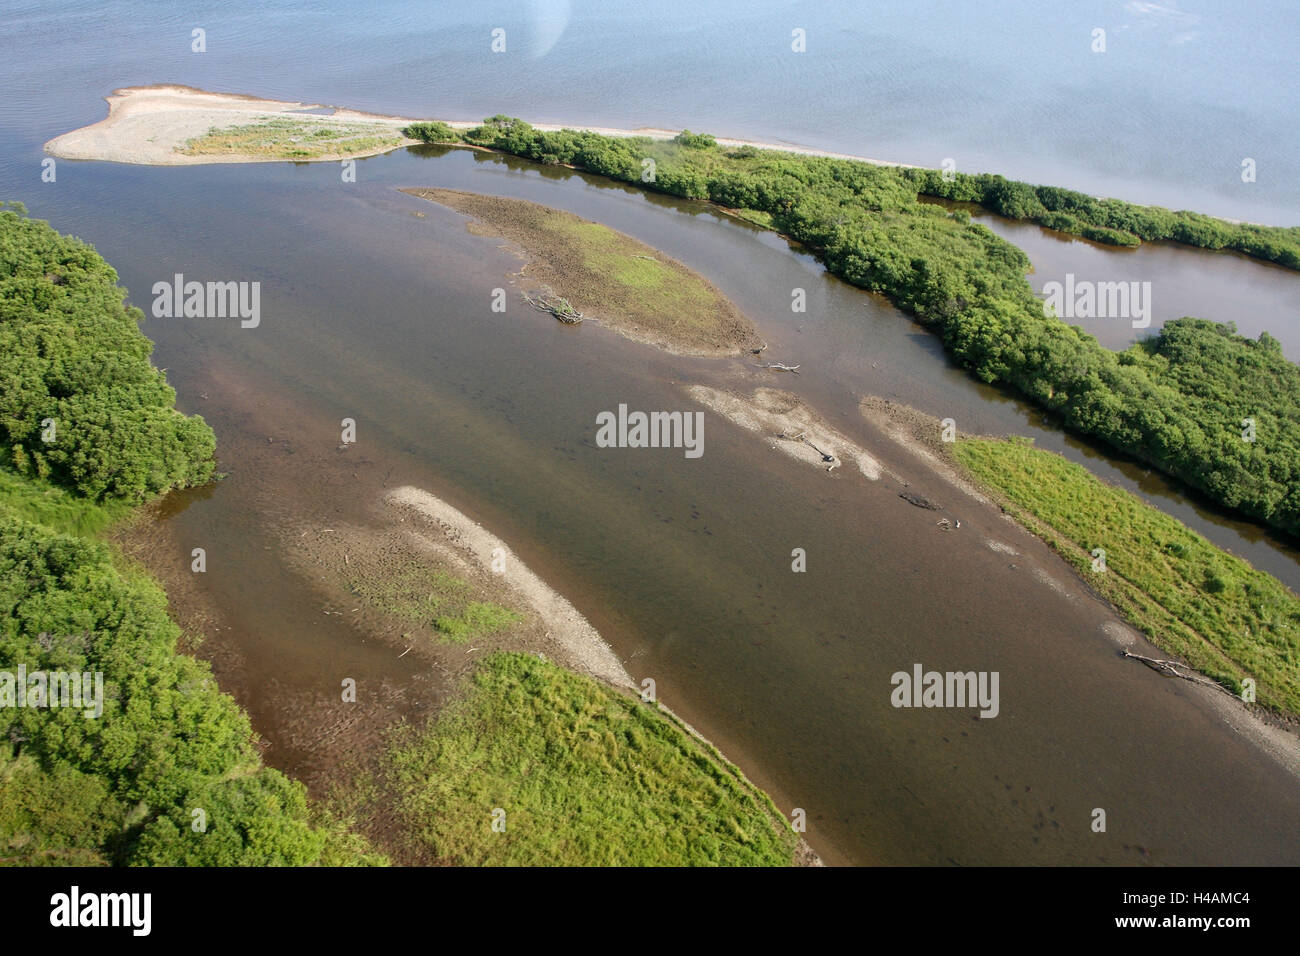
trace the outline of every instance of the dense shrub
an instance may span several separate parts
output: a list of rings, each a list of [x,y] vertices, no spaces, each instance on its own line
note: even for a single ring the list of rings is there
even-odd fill
[[[44,222],[28,219],[20,207],[0,209],[0,461],[25,475],[45,477],[90,498],[142,501],[173,488],[205,483],[213,474],[215,437],[200,417],[185,417],[174,409],[175,394],[149,360],[152,345],[139,330],[140,310],[124,306],[125,291],[117,286],[117,273],[85,243],[59,234]]]
[[[1256,342],[1237,335],[1233,326],[1189,318],[1167,323],[1160,335],[1121,354],[1104,348],[1093,337],[1052,317],[1047,319],[1026,278],[1030,263],[1022,251],[985,228],[934,203],[919,202],[919,194],[981,203],[996,211],[1121,245],[1162,237],[1212,248],[1237,248],[1300,269],[1300,230],[1233,225],[1210,217],[1101,199],[1054,187],[1036,187],[988,175],[957,175],[949,182],[941,173],[756,149],[751,155],[641,138],[617,138],[570,130],[544,134],[520,121],[497,115],[477,129],[480,143],[534,160],[563,162],[659,191],[770,215],[773,227],[816,251],[830,272],[859,287],[882,294],[939,333],[954,358],[983,381],[1002,384],[1056,414],[1067,426],[1167,472],[1225,505],[1300,535],[1300,367],[1287,361],[1269,335]],[[1256,421],[1256,441],[1242,440],[1244,418]],[[642,159],[655,160],[655,178],[642,183]]]

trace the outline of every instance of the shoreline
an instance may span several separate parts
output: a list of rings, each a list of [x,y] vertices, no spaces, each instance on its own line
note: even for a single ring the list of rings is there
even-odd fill
[[[586,318],[628,339],[674,355],[693,357],[738,357],[762,344],[752,321],[732,301],[704,277],[658,249],[617,230],[551,206],[493,195],[437,188],[403,188],[401,193],[439,205],[466,218],[466,228],[471,234],[498,239],[524,262],[510,280],[517,292],[559,296],[579,312],[578,328]]]
[[[442,122],[460,132],[480,126],[482,121],[440,120],[435,117],[404,117],[324,104],[283,101],[249,94],[213,92],[182,84],[152,84],[117,88],[103,98],[110,108],[107,116],[94,123],[59,135],[43,143],[43,152],[55,158],[123,163],[133,165],[198,165],[220,163],[325,162],[372,157],[421,142],[410,138],[382,147],[303,158],[237,153],[223,155],[189,156],[173,151],[188,139],[199,136],[231,116],[291,117],[325,123],[358,122],[396,129],[414,122]],[[903,169],[934,168],[785,142],[714,136],[717,145],[727,150],[748,147],[803,156],[828,158]],[[683,131],[650,126],[633,128],[531,122],[533,128],[544,133],[572,130],[619,138],[671,139]],[[1289,228],[1225,216],[1213,216],[1227,223],[1268,228]],[[1157,205],[1140,200],[1117,200],[1144,207]],[[1097,200],[1119,199],[1105,194],[1087,193]],[[330,114],[311,113],[323,109],[333,110]],[[167,138],[162,144],[156,141],[159,135]],[[480,148],[463,143],[462,148]],[[187,135],[177,132],[178,124]]]
[[[1051,540],[1051,536],[1064,536],[1056,527],[1018,507],[1013,509],[1006,493],[979,478],[957,460],[951,446],[935,439],[940,431],[939,421],[909,406],[878,396],[864,395],[858,405],[863,418],[882,431],[886,438],[919,460],[932,474],[991,514],[998,513],[1005,522],[1045,545],[1055,559],[1055,564],[1104,607],[1112,620],[1103,623],[1104,634],[1127,656],[1128,649],[1142,645],[1178,659],[1182,668],[1196,672],[1196,668],[1184,662],[1184,654],[1169,651],[1153,642],[1110,597],[1085,580]],[[1300,780],[1300,721],[1282,711],[1246,706],[1221,686],[1191,679],[1186,685],[1188,693],[1250,743],[1256,751],[1277,763],[1293,777]],[[1003,542],[991,538],[985,543],[991,550],[1016,557],[1021,555]],[[1059,584],[1039,578],[1039,582],[1059,590]],[[993,436],[961,436],[963,440]]]
[[[296,161],[323,162],[377,155],[420,142],[412,139],[377,149],[326,155],[303,160],[244,153],[215,156],[190,156],[174,151],[189,139],[205,134],[209,129],[242,118],[292,118],[325,125],[356,122],[395,129],[427,118],[391,116],[320,104],[269,99],[247,94],[212,92],[178,84],[120,87],[104,98],[108,105],[108,115],[95,123],[58,135],[44,144],[43,152],[56,158],[113,162],[137,165],[189,165]],[[907,164],[789,144],[717,137],[716,142],[724,148],[750,147],[810,156],[859,161],[873,165],[916,168]],[[650,127],[631,129],[534,123],[534,128],[546,132],[570,129],[621,138],[645,137],[668,140],[682,131]],[[452,129],[465,130],[481,125],[477,121],[445,120]],[[329,115],[306,112],[319,109],[334,109]]]

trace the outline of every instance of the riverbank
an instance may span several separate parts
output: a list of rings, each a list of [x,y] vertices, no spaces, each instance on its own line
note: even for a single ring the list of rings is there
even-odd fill
[[[152,578],[105,544],[104,538],[140,516],[134,506],[211,480],[215,437],[202,418],[179,413],[164,374],[147,361],[151,347],[138,328],[138,312],[125,307],[115,272],[92,248],[26,216],[19,206],[0,210],[0,301],[4,302],[7,374],[23,387],[5,389],[0,411],[0,737],[0,863],[23,865],[334,865],[384,862],[340,823],[309,807],[301,784],[264,765],[247,714],[213,682],[208,666],[179,650],[183,632],[167,614],[167,599]],[[66,344],[52,360],[47,344],[57,338]]]
[[[1280,745],[1293,772],[1300,772],[1300,673],[1293,662],[1300,642],[1300,599],[1275,579],[1206,541],[1181,523],[1125,491],[1106,484],[1057,454],[1034,449],[1029,441],[953,434],[953,441],[943,441],[943,424],[910,408],[876,398],[863,399],[862,412],[953,484],[1048,544],[1086,587],[1092,590],[1165,654],[1155,659],[1140,652],[1134,663],[1145,662],[1163,676],[1179,678],[1219,693],[1215,708],[1250,716],[1255,739],[1276,752]]]
[[[818,856],[795,835],[770,799],[713,745],[657,700],[643,701],[623,662],[585,616],[534,571],[516,549],[440,495],[412,484],[383,480],[400,462],[376,439],[345,447],[312,409],[257,389],[242,379],[222,377],[201,391],[239,404],[239,426],[222,432],[222,449],[233,474],[214,493],[234,496],[259,546],[200,533],[226,569],[221,575],[196,575],[167,556],[184,552],[186,536],[167,520],[138,523],[122,535],[121,546],[165,580],[173,614],[206,636],[195,652],[212,661],[219,681],[246,702],[268,743],[267,760],[306,782],[313,799],[361,832],[397,864],[741,865],[819,865]],[[303,643],[278,635],[271,650],[263,633],[284,619],[303,631]],[[267,583],[274,608],[249,591],[250,576]],[[355,700],[340,700],[340,680],[355,680]],[[504,836],[491,828],[493,811],[505,810]],[[691,819],[674,832],[673,812]],[[452,805],[431,795],[455,793]],[[496,768],[484,777],[482,760]]]

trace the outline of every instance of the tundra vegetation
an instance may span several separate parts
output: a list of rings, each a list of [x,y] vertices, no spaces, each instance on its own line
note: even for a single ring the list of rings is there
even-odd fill
[[[940,336],[953,358],[981,381],[1000,385],[1051,412],[1064,426],[1178,478],[1224,506],[1300,536],[1300,367],[1286,360],[1277,341],[1264,332],[1257,341],[1240,336],[1233,325],[1185,317],[1121,353],[1107,349],[1081,329],[1049,316],[1026,279],[1031,264],[1021,250],[970,219],[968,213],[921,200],[923,196],[979,202],[1000,213],[1100,241],[1129,246],[1146,239],[1167,239],[1212,249],[1231,249],[1300,270],[1300,229],[1234,224],[1189,212],[1174,212],[982,175],[943,180],[942,173],[749,148],[727,150],[694,133],[671,140],[613,137],[571,130],[543,132],[518,119],[497,115],[462,133],[415,123],[404,131],[413,138],[493,148],[544,163],[568,165],[676,196],[711,201],[796,240],[817,253],[831,273],[861,288],[882,294]],[[1245,440],[1245,418],[1254,422],[1253,440]]]

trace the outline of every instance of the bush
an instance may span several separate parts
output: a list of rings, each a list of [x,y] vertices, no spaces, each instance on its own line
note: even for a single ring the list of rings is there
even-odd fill
[[[205,483],[214,473],[215,436],[199,416],[185,417],[174,410],[174,393],[148,359],[153,347],[137,327],[143,313],[124,304],[126,291],[117,286],[117,273],[84,242],[57,234],[47,223],[27,218],[19,208],[0,209],[0,460],[23,473],[50,479],[92,499],[117,499],[139,502],[172,489]]]
[[[740,160],[713,148],[692,148],[694,135],[685,130],[673,144],[572,132],[541,133],[506,117],[494,117],[481,128],[495,147],[532,158],[569,153],[575,166],[639,185],[643,157],[656,161],[656,181],[646,187],[769,217],[773,228],[816,251],[829,271],[855,285],[884,295],[934,330],[957,361],[983,382],[1001,384],[1058,416],[1063,424],[1166,472],[1231,508],[1300,536],[1300,367],[1285,360],[1269,336],[1253,342],[1235,334],[1235,328],[1189,317],[1165,325],[1160,335],[1122,354],[1105,349],[1091,336],[1056,319],[1046,319],[1026,277],[1031,265],[1022,251],[966,217],[917,199],[921,195],[982,203],[997,211],[1112,244],[1135,245],[1143,238],[1179,238],[1205,245],[1273,250],[1281,258],[1300,247],[1300,231],[1236,226],[1208,217],[1088,197],[1070,190],[1031,186],[996,176],[959,174],[946,181],[938,170],[905,169],[764,150]],[[1240,439],[1243,418],[1257,419],[1261,438],[1253,445]]]
[[[401,130],[403,135],[426,143],[437,144],[455,143],[460,141],[460,135],[446,123],[439,121],[424,121],[411,124]]]
[[[717,147],[716,139],[712,135],[706,134],[695,134],[688,130],[683,130],[673,138],[673,142],[690,149],[712,149]]]

